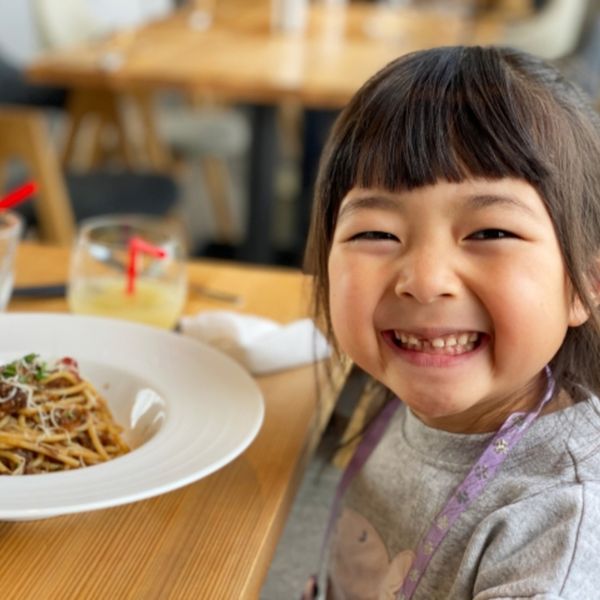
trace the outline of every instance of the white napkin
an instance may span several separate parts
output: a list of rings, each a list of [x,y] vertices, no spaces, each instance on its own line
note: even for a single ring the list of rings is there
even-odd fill
[[[193,316],[183,317],[181,321],[181,330],[185,334],[207,343],[231,356],[255,375],[264,374],[321,360],[329,356],[331,351],[326,339],[310,319],[302,319],[283,325],[262,317],[241,314],[231,311],[204,311]]]

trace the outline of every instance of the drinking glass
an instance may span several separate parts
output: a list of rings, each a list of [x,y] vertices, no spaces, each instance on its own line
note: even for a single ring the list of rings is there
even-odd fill
[[[309,0],[271,0],[271,22],[273,31],[288,32],[299,32],[305,29],[307,18]]]
[[[0,213],[0,310],[4,310],[10,298],[12,292],[14,277],[13,272],[14,266],[14,262],[17,246],[23,230],[23,223],[21,217],[13,212],[4,211]]]
[[[189,17],[188,23],[191,29],[198,31],[204,31],[210,28],[214,22],[215,12],[215,4],[216,0],[188,0],[188,5],[190,5],[192,10]]]
[[[70,309],[74,313],[103,316],[132,320],[164,328],[173,328],[176,324],[184,306],[187,294],[187,282],[183,233],[175,223],[146,216],[131,215],[96,217],[83,222],[72,250],[67,298]],[[164,254],[161,258],[143,251],[131,252],[135,240],[160,251]]]

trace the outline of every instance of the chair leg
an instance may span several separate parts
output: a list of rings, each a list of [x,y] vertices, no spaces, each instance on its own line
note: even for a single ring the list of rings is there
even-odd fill
[[[229,192],[229,178],[226,166],[222,160],[208,156],[200,158],[200,168],[212,207],[219,241],[226,243],[231,243],[236,239],[235,221],[231,203],[231,198]]]
[[[37,183],[39,188],[37,201],[35,205],[41,237],[48,242],[66,245],[72,242],[74,231],[74,217],[60,169],[59,163],[48,132],[47,125],[41,113],[30,108],[0,108],[0,161],[4,165],[11,159],[17,158],[25,162],[33,178]]]
[[[153,95],[145,90],[135,90],[130,92],[129,96],[140,119],[143,138],[144,150],[148,161],[151,167],[158,171],[170,171],[173,167],[173,160],[167,148],[161,139],[156,124],[156,119]]]
[[[124,119],[119,104],[119,97],[116,93],[106,90],[91,89],[93,90],[77,90],[71,93],[68,106],[69,119],[70,119],[67,136],[62,155],[62,164],[66,167],[70,164],[74,157],[77,145],[77,139],[83,130],[86,123],[93,121],[91,156],[86,166],[92,166],[105,157],[107,150],[104,144],[104,133],[106,128],[114,128],[117,139],[117,149],[119,157],[128,168],[132,168],[135,164],[135,153],[128,138]]]
[[[66,139],[65,139],[61,154],[61,163],[64,168],[68,168],[72,163],[75,152],[77,137],[82,125],[83,117],[81,113],[75,111],[71,104],[71,100],[69,100],[69,114],[66,127]]]
[[[37,124],[32,124],[31,139],[30,143],[32,150],[29,162],[34,179],[39,183],[39,198],[36,208],[41,237],[46,241],[63,245],[71,244],[75,232],[74,218],[64,182],[60,171],[60,167],[45,131],[43,131],[43,125],[40,120]]]

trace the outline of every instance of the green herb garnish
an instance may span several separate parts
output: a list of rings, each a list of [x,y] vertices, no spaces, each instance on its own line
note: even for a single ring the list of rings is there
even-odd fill
[[[13,362],[6,365],[2,368],[1,375],[8,378],[13,377],[17,374],[17,367],[16,363]]]
[[[46,366],[45,364],[41,364],[36,366],[36,370],[34,376],[37,382],[43,379],[47,376]]]

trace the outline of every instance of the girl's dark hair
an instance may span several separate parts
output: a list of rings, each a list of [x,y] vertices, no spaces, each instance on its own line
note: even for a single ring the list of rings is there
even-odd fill
[[[329,284],[327,264],[341,200],[353,186],[382,188],[394,191],[415,189],[441,179],[456,183],[471,177],[493,179],[512,177],[528,181],[540,194],[552,220],[573,289],[591,314],[587,324],[571,329],[551,365],[558,384],[577,400],[582,398],[581,386],[600,395],[600,318],[590,288],[600,281],[598,265],[600,245],[600,119],[583,93],[563,78],[559,71],[538,58],[508,47],[440,47],[408,54],[390,63],[364,84],[338,118],[323,153],[317,183],[306,258],[306,269],[315,276],[315,310],[333,341],[329,307]]]

